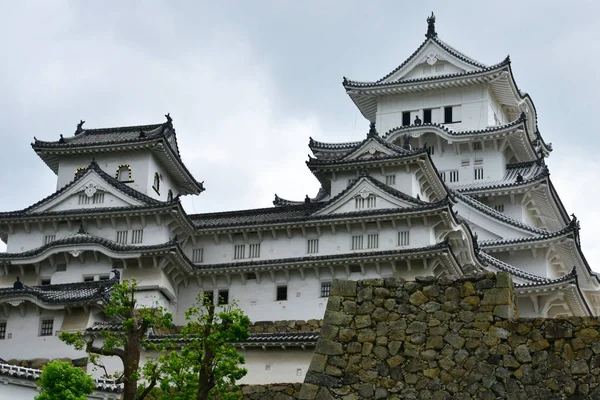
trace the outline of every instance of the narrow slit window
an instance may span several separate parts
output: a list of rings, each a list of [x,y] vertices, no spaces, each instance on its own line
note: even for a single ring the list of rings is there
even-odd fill
[[[132,233],[132,244],[139,244],[143,242],[143,230],[141,229],[137,230],[133,230]]]
[[[197,263],[202,263],[203,261],[203,248],[196,248],[192,250],[192,262]]]
[[[363,237],[362,235],[358,235],[356,236],[352,236],[352,240],[351,247],[352,250],[358,250],[363,249]]]
[[[258,244],[250,244],[249,247],[249,258],[259,258],[260,256],[260,243],[256,243]]]
[[[373,234],[368,234],[367,237],[367,248],[372,249],[378,248],[379,240],[379,234],[377,233]]]
[[[157,171],[154,175],[153,188],[159,195],[160,193],[160,176]]]
[[[408,246],[410,241],[410,235],[409,231],[399,231],[398,234],[398,246]]]
[[[318,238],[316,239],[308,239],[307,242],[307,254],[314,254],[318,253],[319,249],[319,240]]]
[[[167,197],[167,201],[172,201],[173,199],[173,194],[172,190],[169,190],[168,193]]]
[[[117,231],[117,243],[122,244],[127,244],[128,232],[129,231],[125,230],[123,231]]]
[[[234,259],[244,259],[245,257],[245,245],[235,245],[234,248]]]

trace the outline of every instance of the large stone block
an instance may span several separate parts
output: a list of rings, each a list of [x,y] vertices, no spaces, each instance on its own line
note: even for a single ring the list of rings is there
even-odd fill
[[[330,295],[333,296],[352,297],[356,297],[357,289],[357,281],[339,280],[335,279],[337,280],[333,280]]]

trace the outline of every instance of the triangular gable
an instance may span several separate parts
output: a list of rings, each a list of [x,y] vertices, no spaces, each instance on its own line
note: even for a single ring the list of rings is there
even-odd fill
[[[373,183],[366,177],[362,177],[348,189],[337,197],[332,200],[332,202],[313,215],[327,215],[341,213],[346,213],[379,209],[409,208],[417,207],[418,205],[393,195],[387,192]]]
[[[420,48],[420,49],[404,62],[400,68],[378,82],[382,83],[386,83],[409,79],[417,79],[427,77],[468,72],[483,69],[474,63],[468,62],[460,58],[469,59],[465,56],[459,58],[460,53],[456,52],[456,55],[449,51],[449,46],[442,46],[437,39],[428,39]]]
[[[100,175],[95,170],[91,169],[86,172],[84,176],[71,184],[59,194],[48,199],[28,210],[27,214],[34,214],[44,212],[57,212],[78,209],[139,206],[146,205],[143,201],[128,195],[119,190]]]
[[[397,155],[398,153],[389,148],[385,146],[377,140],[373,138],[368,138],[370,139],[365,140],[362,144],[346,155],[341,159],[346,160],[359,160],[380,157]]]

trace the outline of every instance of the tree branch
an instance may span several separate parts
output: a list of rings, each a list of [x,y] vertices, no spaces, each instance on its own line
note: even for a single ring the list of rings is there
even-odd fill
[[[103,355],[108,356],[116,356],[120,358],[124,363],[125,361],[125,357],[126,355],[124,350],[120,349],[112,349],[110,350],[99,347],[93,345],[93,341],[88,341],[86,347],[86,351],[91,353]]]

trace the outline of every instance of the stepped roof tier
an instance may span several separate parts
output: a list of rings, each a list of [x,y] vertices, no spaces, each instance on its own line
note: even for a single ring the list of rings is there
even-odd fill
[[[202,183],[196,181],[181,159],[175,131],[171,117],[167,114],[167,122],[160,124],[94,129],[84,129],[82,124],[86,121],[81,121],[72,137],[62,137],[57,141],[43,141],[35,138],[32,147],[44,162],[51,168],[54,173],[58,173],[59,160],[61,156],[84,155],[92,155],[100,153],[146,150],[151,151],[172,175],[176,180],[182,190],[182,194],[200,194],[204,189]]]
[[[55,284],[36,286],[27,286],[23,289],[5,288],[0,288],[0,303],[9,303],[13,304],[20,301],[30,301],[45,309],[59,309],[64,307],[62,306],[91,305],[96,304],[101,305],[108,300],[109,294],[112,287],[118,280],[111,280],[88,282],[79,282],[63,284]]]
[[[440,39],[437,35],[426,35],[426,39],[421,44],[404,62],[380,79],[373,81],[356,81],[344,77],[343,85],[347,93],[366,119],[374,123],[376,118],[378,99],[383,96],[420,92],[480,84],[488,84],[494,96],[512,120],[518,119],[523,112],[527,115],[527,126],[532,135],[536,136],[545,152],[551,151],[551,147],[542,140],[537,127],[537,115],[535,107],[529,95],[519,89],[514,78],[509,57],[496,64],[489,66],[476,61],[460,52]],[[438,61],[444,61],[453,65],[456,69],[451,73],[422,77],[414,77],[411,73],[415,67],[422,64],[434,65]]]

